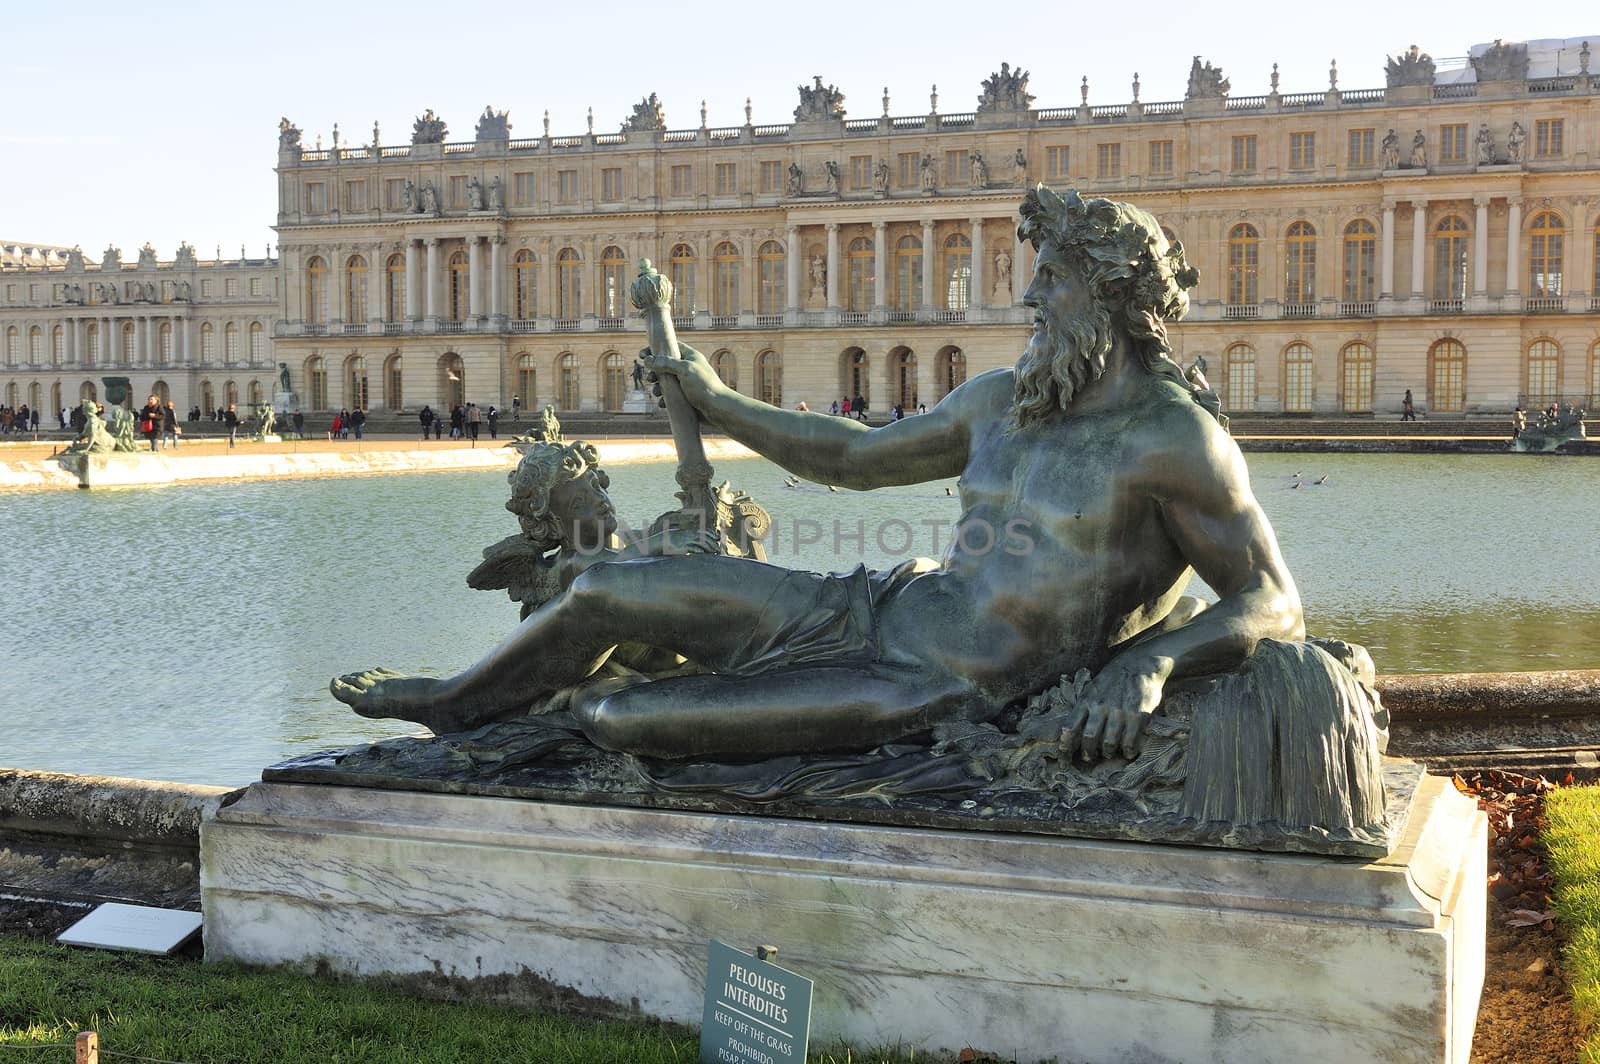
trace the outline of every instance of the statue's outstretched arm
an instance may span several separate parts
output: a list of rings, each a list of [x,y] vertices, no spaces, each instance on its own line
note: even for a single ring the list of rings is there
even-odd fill
[[[875,429],[848,418],[776,407],[726,387],[700,354],[684,346],[682,359],[661,360],[645,357],[645,364],[654,372],[676,374],[686,395],[708,424],[807,480],[861,490],[890,485],[917,483],[960,475],[967,463],[973,426],[988,418],[1003,416],[1011,389],[1009,371],[993,371],[962,384],[924,415],[910,416]]]

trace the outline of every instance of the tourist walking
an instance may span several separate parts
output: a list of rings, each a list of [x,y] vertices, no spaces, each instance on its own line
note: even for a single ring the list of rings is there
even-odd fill
[[[304,423],[304,414],[297,408],[293,413],[292,420],[293,427],[297,439],[304,439],[303,429]]]
[[[139,419],[139,430],[148,442],[150,451],[155,452],[158,448],[157,442],[161,434],[164,414],[159,396],[153,394],[148,397],[147,402],[140,412]]]
[[[847,396],[843,398],[841,405],[842,416],[847,418],[851,416],[851,399]]]
[[[1401,421],[1416,421],[1416,416],[1412,392],[1409,388],[1405,391],[1402,403],[1402,414]]]
[[[228,438],[230,450],[235,446],[237,431],[240,423],[234,404],[229,404],[221,419],[228,431]]]
[[[350,423],[353,428],[355,437],[358,441],[363,438],[366,416],[364,410],[359,407],[350,414]]]
[[[430,406],[425,404],[423,408],[419,411],[419,419],[421,427],[421,436],[424,441],[428,439],[435,419],[435,415]]]
[[[468,403],[466,416],[468,432],[472,441],[476,442],[479,438],[480,426],[482,418],[481,412],[474,403]]]
[[[178,444],[178,436],[181,430],[173,403],[169,400],[164,404],[161,414],[161,444],[164,449],[169,444],[175,449]]]
[[[854,398],[852,409],[857,419],[864,422],[867,416],[868,404],[864,396],[858,393]]]
[[[488,409],[486,415],[490,438],[497,439],[497,424],[499,413],[496,407],[491,404]]]
[[[343,412],[335,414],[330,430],[329,436],[330,440],[341,438],[341,434],[343,427]]]
[[[512,402],[513,412],[513,422],[518,421],[520,417],[521,400],[519,395],[514,394]]]

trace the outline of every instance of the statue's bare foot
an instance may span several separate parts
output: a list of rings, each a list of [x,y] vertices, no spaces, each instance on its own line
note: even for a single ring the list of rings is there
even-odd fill
[[[440,704],[440,689],[444,681],[428,677],[406,675],[387,668],[376,668],[335,678],[330,683],[330,692],[339,700],[349,705],[360,715],[371,718],[395,718],[423,724],[437,733],[450,730],[450,711]]]

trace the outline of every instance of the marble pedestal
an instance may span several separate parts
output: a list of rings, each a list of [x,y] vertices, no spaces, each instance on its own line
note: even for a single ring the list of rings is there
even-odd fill
[[[258,783],[201,827],[206,958],[326,968],[354,975],[442,973],[503,998],[507,973],[690,1025],[700,1021],[708,939],[779,945],[782,964],[816,980],[812,1044],[901,1045],[933,1052],[970,1046],[1021,1061],[1467,1061],[1483,973],[1485,821],[1472,802],[1431,776],[1417,789],[1403,841],[1388,858],[1373,861],[1009,834],[838,824],[282,783]]]

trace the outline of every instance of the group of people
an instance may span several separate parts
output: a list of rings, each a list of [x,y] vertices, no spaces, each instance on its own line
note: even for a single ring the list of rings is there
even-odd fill
[[[869,404],[865,397],[858,393],[853,398],[848,395],[830,404],[829,413],[836,416],[842,416],[866,422],[869,411]],[[910,414],[901,403],[891,407],[890,421],[898,421]],[[918,403],[914,414],[926,414],[926,404]]]
[[[479,408],[475,403],[457,404],[447,415],[436,412],[427,404],[418,412],[422,439],[427,440],[431,434],[434,439],[442,439],[447,424],[450,439],[479,439],[482,427],[486,422],[490,439],[497,439],[499,412],[495,405],[489,405],[486,410]],[[520,399],[513,397],[514,410],[520,407]]]
[[[0,406],[0,435],[33,431],[38,431],[40,416],[38,409],[31,410],[26,403],[14,408]]]
[[[164,401],[156,394],[151,394],[137,415],[137,430],[147,441],[152,452],[158,449],[157,440],[163,450],[168,446],[177,447],[182,430],[173,404],[170,400]]]
[[[367,418],[365,411],[359,407],[353,411],[343,408],[334,416],[330,430],[330,439],[348,439],[353,434],[358,441],[364,437],[364,428]]]

